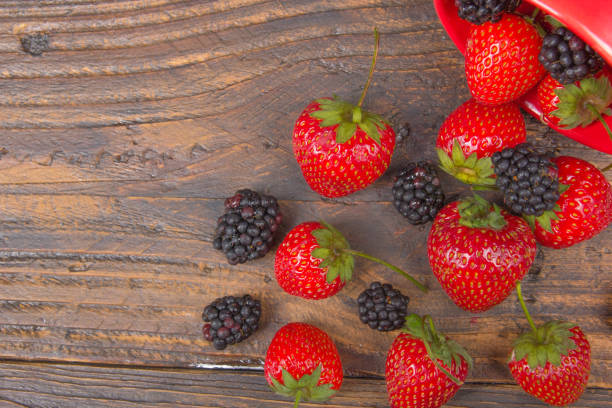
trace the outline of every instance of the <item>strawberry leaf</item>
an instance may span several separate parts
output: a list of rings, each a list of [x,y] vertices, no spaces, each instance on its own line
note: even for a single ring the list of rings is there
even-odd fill
[[[411,334],[415,337],[423,339],[425,337],[424,324],[422,318],[418,315],[413,313],[405,318],[404,332],[405,331]]]
[[[477,154],[473,153],[466,159],[458,139],[454,139],[452,151],[450,156],[442,149],[436,149],[441,169],[454,177],[464,183],[473,185],[478,187],[482,190],[487,189],[493,189],[495,185],[495,179],[493,165],[490,157],[486,157],[478,158]]]
[[[356,123],[342,122],[336,130],[336,142],[340,144],[344,143],[351,139],[355,133],[357,127]]]
[[[557,347],[552,346],[554,347],[550,347],[546,348],[547,353],[546,358],[546,360],[550,362],[552,365],[559,366],[561,363],[561,357]]]
[[[553,233],[552,228],[552,220],[559,220],[559,218],[555,212],[556,211],[560,211],[560,208],[557,203],[553,209],[555,211],[547,210],[541,215],[537,217],[531,216],[526,216],[524,217],[529,224],[531,219],[534,224],[535,229],[535,222],[537,222],[541,228],[549,233]],[[530,217],[529,219],[526,217]]]
[[[319,247],[321,248],[316,248],[312,250],[311,255],[316,258],[324,260],[331,255],[331,250],[327,248],[323,248]]]
[[[323,384],[318,386],[311,392],[310,399],[311,401],[320,402],[326,401],[336,394],[336,390],[332,389],[330,384]]]
[[[377,144],[380,144],[380,133],[374,121],[363,121],[363,122],[359,124],[359,127],[370,137],[374,140],[375,140]]]
[[[532,231],[535,230],[536,227],[535,222],[535,216],[533,215],[523,215],[523,219],[527,222],[530,227]]]
[[[472,153],[466,160],[465,159],[464,166],[470,168],[474,168],[477,164],[478,158],[476,153]]]
[[[562,194],[568,190],[570,186],[571,185],[561,184],[560,182],[559,187],[559,193]]]
[[[319,402],[329,400],[337,391],[332,389],[330,384],[324,384],[318,385],[321,377],[323,367],[320,363],[311,374],[306,374],[296,380],[286,369],[282,369],[282,376],[283,384],[271,376],[271,387],[273,391],[280,395],[293,398],[300,394],[300,399],[307,401],[315,401]]]
[[[310,113],[311,117],[321,120],[318,127],[330,127],[338,125],[335,130],[336,136],[335,141],[340,144],[344,143],[351,139],[356,133],[358,128],[362,130],[370,138],[380,145],[380,130],[388,126],[388,122],[380,116],[363,110],[359,107],[344,101],[334,95],[333,99],[327,98],[316,99],[316,101],[319,105],[318,109]]]
[[[330,264],[332,265],[328,266],[328,271],[326,275],[326,280],[328,284],[331,284],[340,274],[340,268],[339,266],[335,264]]]
[[[295,388],[298,384],[294,378],[289,372],[284,369],[282,371],[282,377],[284,386],[288,388]]]
[[[482,197],[474,193],[473,197],[468,197],[460,201],[457,206],[458,211],[460,216],[459,223],[464,226],[471,228],[487,228],[495,230],[500,230],[504,228],[507,223],[504,217],[501,213],[500,207],[496,205],[492,205]]]
[[[354,256],[342,250],[350,249],[349,244],[339,231],[334,227],[324,221],[320,221],[322,227],[311,232],[317,241],[318,247],[311,250],[311,256],[322,260],[318,267],[321,268],[327,268],[326,281],[331,284],[338,276],[342,282],[346,282],[351,279],[354,268]]]
[[[458,140],[456,139],[455,138],[452,151],[451,156],[453,163],[458,166],[463,166],[465,163],[465,156],[461,147]]]
[[[428,355],[436,367],[455,383],[459,385],[463,383],[451,373],[452,363],[454,362],[457,369],[460,365],[463,358],[471,369],[472,365],[472,359],[464,348],[456,342],[448,338],[443,334],[437,332],[430,316],[421,317],[415,314],[410,314],[405,320],[404,331],[421,340],[427,351]],[[438,360],[440,360],[448,369],[441,365]]]
[[[560,126],[570,129],[580,126],[585,127],[589,125],[599,118],[603,114],[610,114],[609,106],[612,104],[612,87],[609,80],[605,75],[599,78],[585,78],[577,84],[568,84],[561,88],[555,89],[555,93],[559,98],[557,109],[550,114],[561,119]]]
[[[293,394],[292,390],[288,387],[280,383],[279,381],[272,377],[271,379],[272,383],[271,387],[274,392],[280,395],[291,397]],[[284,374],[285,370],[283,370]]]
[[[333,232],[326,228],[322,228],[312,231],[312,235],[316,238],[319,247],[330,250],[333,242]]]
[[[453,161],[443,149],[437,148],[436,151],[439,159],[440,165],[440,166],[443,170],[448,172],[447,169],[451,169],[453,166]],[[452,176],[452,173],[448,173],[451,174]]]
[[[555,321],[550,321],[536,328],[536,331],[530,331],[523,334],[514,342],[514,357],[517,362],[525,359],[531,370],[537,367],[544,367],[548,361],[553,365],[558,366],[561,364],[561,358],[577,347],[576,343],[570,338],[574,335],[570,330],[577,325],[569,322]]]

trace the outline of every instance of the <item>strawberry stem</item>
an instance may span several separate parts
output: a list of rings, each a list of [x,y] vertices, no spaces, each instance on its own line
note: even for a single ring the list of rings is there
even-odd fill
[[[539,337],[537,328],[533,321],[524,301],[521,290],[521,281],[517,282],[516,289],[519,302],[522,308],[527,319],[529,324],[539,341]]]
[[[612,130],[610,130],[610,127],[599,111],[592,105],[590,103],[586,106],[588,106],[589,110],[595,114],[601,123],[608,134],[608,138],[609,136],[611,141],[612,139]],[[612,169],[612,162],[605,167],[600,171],[602,172],[607,171],[611,169]]]
[[[385,266],[390,269],[402,275],[408,279],[422,291],[427,294],[428,288],[414,278],[406,272],[399,268],[387,262],[380,259],[361,252],[350,249],[343,249],[340,251],[350,254],[362,257],[369,260],[373,261]]]
[[[428,354],[435,366],[447,376],[452,381],[456,384],[460,386],[464,383],[453,375],[441,365],[439,363],[432,352],[430,347],[429,342],[425,341],[424,344]],[[424,321],[428,321],[431,331],[432,335],[435,335],[436,331],[434,325],[433,320],[430,315],[425,315],[423,318]]]
[[[357,107],[361,107],[363,103],[366,93],[371,82],[374,70],[376,63],[379,46],[379,34],[377,28],[374,28],[375,44],[374,52],[372,60],[370,69],[367,80],[357,105]]]
[[[600,122],[604,127],[607,133],[611,140],[612,140],[612,132],[606,121],[604,119],[599,111],[591,104],[587,104],[588,109],[592,111],[591,112],[595,114]]]
[[[293,408],[298,408],[299,403],[301,399],[301,390],[297,390],[295,400]]]

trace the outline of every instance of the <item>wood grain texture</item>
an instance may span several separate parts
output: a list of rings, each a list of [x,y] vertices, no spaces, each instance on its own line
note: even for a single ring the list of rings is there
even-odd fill
[[[435,157],[433,148],[438,128],[449,113],[468,97],[461,57],[444,32],[429,0],[271,1],[240,0],[220,1],[133,0],[115,1],[48,0],[44,2],[7,0],[0,5],[0,294],[0,356],[7,358],[179,367],[214,365],[261,367],[266,348],[275,331],[289,321],[308,321],[328,331],[339,347],[348,375],[381,375],[392,334],[374,333],[357,320],[355,298],[373,279],[391,282],[411,297],[411,311],[432,314],[441,330],[464,344],[477,361],[469,380],[480,383],[512,383],[505,362],[513,340],[527,325],[513,296],[489,312],[473,315],[458,309],[443,293],[428,267],[425,244],[428,228],[411,226],[392,209],[390,189],[394,175],[407,161]],[[232,268],[210,243],[223,198],[245,186],[278,196],[286,219],[281,235],[301,221],[324,218],[340,228],[356,248],[382,257],[410,271],[433,290],[426,297],[384,268],[358,260],[355,280],[334,298],[313,303],[284,294],[275,283],[272,256]],[[306,186],[292,155],[291,132],[295,118],[312,99],[334,93],[357,100],[368,70],[375,24],[381,32],[381,53],[365,106],[387,117],[398,131],[407,122],[412,130],[397,147],[389,171],[368,189],[338,200],[323,200]],[[594,239],[565,250],[541,249],[524,288],[536,319],[572,318],[582,326],[593,346],[592,386],[611,388],[612,342],[611,228]],[[219,353],[200,337],[202,307],[218,296],[248,292],[261,298],[264,306],[263,328],[248,341]],[[577,144],[527,117],[529,139],[540,145],[604,166],[611,157]],[[20,49],[21,36],[42,31],[49,35],[49,51],[36,58]],[[450,199],[468,190],[445,177],[445,191]]]
[[[171,407],[176,408],[199,407],[204,408],[223,407],[278,408],[291,406],[291,402],[271,392],[268,387],[262,372],[229,372],[225,370],[172,370],[96,367],[79,365],[24,364],[1,363],[0,368],[0,406],[8,408],[73,408],[86,406],[93,408]],[[523,392],[518,386],[482,385],[464,385],[444,408],[512,408],[543,407],[547,405]],[[345,378],[341,388],[335,397],[326,403],[301,403],[300,407],[358,407],[381,408],[388,407],[385,382],[381,379]],[[612,408],[610,389],[589,388],[572,407],[577,408]]]

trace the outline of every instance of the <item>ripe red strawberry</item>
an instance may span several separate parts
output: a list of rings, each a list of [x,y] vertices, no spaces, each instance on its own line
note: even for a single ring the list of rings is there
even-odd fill
[[[502,302],[513,290],[516,282],[520,280],[529,269],[535,258],[536,244],[534,236],[526,221],[503,210],[478,196],[447,205],[438,213],[430,231],[427,245],[429,262],[434,274],[447,294],[459,307],[472,312],[484,311]]]
[[[557,321],[550,321],[541,326],[536,327],[527,310],[520,291],[520,283],[516,287],[519,300],[533,331],[522,334],[515,342],[514,348],[509,362],[509,368],[515,380],[526,392],[551,405],[562,406],[572,403],[579,399],[586,387],[590,371],[590,345],[584,334],[578,326],[572,323]]]
[[[395,145],[395,133],[387,121],[380,116],[363,110],[361,106],[372,76],[378,48],[378,34],[375,30],[376,44],[370,73],[359,102],[355,105],[341,100],[336,97],[318,99],[309,104],[297,119],[293,133],[293,150],[306,182],[317,193],[326,197],[336,197],[345,196],[368,186],[381,176],[388,167]]]
[[[297,407],[300,400],[311,401],[324,401],[332,397],[341,386],[343,379],[343,373],[341,361],[335,345],[329,336],[322,330],[314,326],[304,323],[289,323],[277,331],[267,350],[264,367],[264,373],[267,381],[276,393],[293,398]]]
[[[535,235],[538,242],[545,246],[556,248],[565,248],[591,238],[605,229],[612,220],[612,189],[602,172],[591,164],[581,159],[569,156],[560,156],[552,159],[558,168],[559,183],[569,186],[561,195],[557,202],[558,208],[550,213],[545,213],[535,224]]]
[[[431,319],[428,315],[422,319],[414,314],[407,317],[404,332],[397,336],[387,354],[385,374],[388,395],[391,408],[437,408],[446,403],[458,390],[467,376],[468,371],[472,364],[471,358],[461,346],[435,330]]]
[[[405,276],[422,290],[427,291],[425,287],[405,272],[398,268],[377,258],[351,249],[348,242],[337,229],[324,222],[305,222],[293,228],[284,239],[277,251],[275,261],[275,273],[277,281],[283,290],[290,294],[308,299],[322,299],[333,295],[340,291],[351,278],[354,265],[354,255],[363,257],[382,264]]]
[[[521,96],[536,85],[546,72],[538,58],[542,40],[535,27],[530,24],[522,17],[512,14],[505,14],[499,22],[472,26],[468,35],[465,59],[465,67],[468,86],[474,98],[483,103],[494,105],[510,102]]]
[[[537,90],[537,99],[542,111],[543,119],[555,125],[557,125],[560,119],[551,115],[557,108],[559,99],[555,92],[556,89],[564,87],[564,86],[549,74],[539,83]]]
[[[542,110],[543,119],[554,125],[569,129],[580,126],[585,127],[599,119],[612,139],[612,133],[601,115],[612,115],[612,87],[610,83],[612,72],[607,69],[600,72],[597,78],[586,78],[573,84],[563,85],[548,74],[539,84],[537,90],[537,98]]]
[[[495,106],[481,104],[472,98],[461,105],[446,118],[439,131],[436,145],[442,169],[464,183],[488,186],[493,186],[495,182],[493,175],[493,169],[490,157],[494,152],[525,142],[526,138],[525,122],[518,106],[512,103]]]

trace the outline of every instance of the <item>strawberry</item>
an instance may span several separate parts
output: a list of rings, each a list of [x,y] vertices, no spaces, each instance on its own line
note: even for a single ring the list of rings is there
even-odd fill
[[[482,103],[496,105],[513,101],[534,87],[544,75],[546,71],[538,59],[539,52],[542,44],[542,39],[534,26],[530,24],[522,17],[512,14],[504,14],[499,22],[493,23],[488,22],[481,25],[471,27],[468,35],[465,59],[465,67],[468,86],[473,97]]]
[[[422,320],[418,315],[412,314],[406,318],[404,332],[397,336],[387,354],[385,374],[388,395],[391,408],[437,408],[446,403],[458,390],[467,376],[472,360],[466,351],[457,343],[435,330],[431,317],[425,316]]]
[[[264,367],[264,374],[268,383],[277,394],[294,398],[296,408],[301,400],[310,401],[324,401],[332,397],[341,386],[343,379],[343,373],[341,361],[336,347],[330,337],[322,330],[312,325],[304,323],[289,323],[276,332],[267,350]]]
[[[363,257],[382,264],[408,278],[423,291],[427,290],[424,286],[402,270],[384,261],[366,254],[351,249],[348,242],[336,228],[324,222],[305,222],[293,228],[284,239],[277,251],[275,259],[275,273],[277,281],[283,290],[290,294],[308,299],[322,299],[333,295],[340,291],[351,278],[354,265],[354,255]]]
[[[604,119],[603,115],[612,115],[612,87],[610,80],[612,73],[609,69],[605,69],[596,77],[589,77],[573,84],[564,85],[548,75],[539,83],[537,91],[537,98],[542,110],[543,119],[562,128],[571,129],[579,126],[586,127],[598,119],[612,140],[612,132]]]
[[[556,89],[563,88],[563,84],[562,84],[548,74],[538,85],[537,92],[537,100],[541,108],[542,115],[542,119],[554,125],[558,125],[559,119],[551,114],[558,108],[559,99],[556,93]]]
[[[529,394],[551,405],[562,406],[575,402],[585,390],[589,376],[590,368],[590,345],[581,329],[573,323],[558,321],[550,321],[536,328],[523,300],[519,283],[517,289],[519,301],[525,313],[532,330],[520,336],[516,341],[508,364],[512,375],[517,383]]]
[[[317,193],[326,197],[336,197],[345,196],[368,186],[381,176],[388,168],[395,145],[395,133],[387,121],[380,116],[366,111],[361,107],[374,70],[378,48],[378,32],[375,31],[376,42],[374,56],[368,78],[357,106],[336,97],[318,99],[309,104],[297,119],[293,132],[293,151],[307,184]]]
[[[545,246],[556,248],[565,248],[591,238],[599,233],[609,225],[612,219],[612,189],[602,172],[591,164],[581,159],[569,156],[560,156],[552,159],[558,168],[559,183],[565,185],[567,189],[563,191],[557,202],[557,207],[552,211],[547,212],[542,216],[537,218],[535,224],[535,236],[538,242]]]
[[[525,122],[520,110],[516,104],[512,103],[495,106],[481,104],[472,98],[461,105],[446,118],[439,131],[436,146],[442,169],[464,183],[488,186],[493,186],[495,182],[493,175],[493,169],[490,157],[494,152],[525,142],[526,138]]]
[[[427,247],[429,262],[434,274],[448,295],[459,307],[472,312],[484,311],[502,302],[513,290],[516,282],[521,279],[529,269],[534,260],[536,251],[536,242],[533,234],[526,221],[501,209],[496,205],[492,206],[484,199],[476,195],[471,198],[449,204],[440,211],[434,221],[428,238]]]

